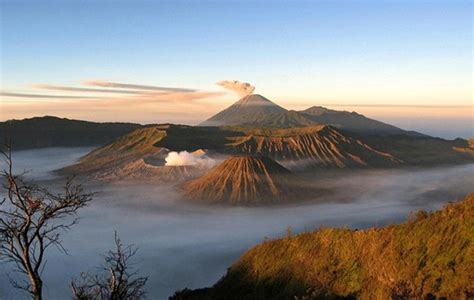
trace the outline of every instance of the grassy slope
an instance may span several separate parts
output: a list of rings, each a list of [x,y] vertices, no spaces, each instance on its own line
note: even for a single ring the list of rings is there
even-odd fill
[[[336,297],[355,297],[363,299],[395,299],[402,297],[424,298],[429,294],[450,299],[466,299],[469,295],[474,298],[474,216],[474,195],[471,195],[461,202],[447,205],[443,210],[426,215],[419,213],[409,221],[403,224],[390,226],[379,229],[358,230],[324,228],[310,233],[265,242],[249,250],[229,269],[227,274],[212,288],[193,291],[186,290],[178,294],[174,299],[291,299],[295,296],[305,296],[309,299],[326,299]]]

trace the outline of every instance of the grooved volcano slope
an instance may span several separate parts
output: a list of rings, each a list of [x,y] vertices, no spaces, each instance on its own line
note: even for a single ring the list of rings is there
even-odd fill
[[[309,164],[313,166],[345,168],[347,167],[384,166],[392,166],[401,162],[391,155],[374,149],[357,138],[344,134],[330,126],[321,125],[311,127],[274,130],[256,130],[247,132],[247,136],[230,138],[232,141],[231,146],[237,148],[241,152],[250,154],[267,156],[279,161],[301,161]]]
[[[233,156],[223,162],[204,176],[188,183],[184,187],[184,194],[186,198],[211,203],[224,203],[236,205],[254,205],[285,202],[289,200],[297,200],[298,195],[303,195],[303,189],[298,187],[298,178],[292,173],[281,165],[270,159],[265,157],[243,156]]]

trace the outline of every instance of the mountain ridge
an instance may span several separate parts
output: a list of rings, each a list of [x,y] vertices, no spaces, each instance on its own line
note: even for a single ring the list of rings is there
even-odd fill
[[[285,128],[311,126],[323,124],[334,126],[334,127],[360,134],[382,135],[403,134],[417,136],[425,136],[415,131],[407,131],[392,125],[368,118],[361,114],[355,112],[339,111],[333,110],[320,106],[313,106],[302,111],[288,110],[276,104],[270,100],[258,94],[252,94],[242,98],[230,106],[219,112],[200,124],[200,126],[239,126],[269,128]]]
[[[0,139],[3,144],[7,139],[11,141],[12,150],[19,150],[36,148],[57,147],[100,146],[106,144],[123,135],[143,126],[135,123],[117,122],[94,122],[49,116],[27,118],[19,120],[14,119],[0,122]]]

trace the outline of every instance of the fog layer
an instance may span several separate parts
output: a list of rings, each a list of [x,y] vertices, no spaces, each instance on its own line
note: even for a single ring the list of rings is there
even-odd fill
[[[284,236],[289,226],[296,232],[315,229],[320,226],[346,226],[354,228],[362,228],[403,221],[409,212],[418,209],[435,210],[445,202],[457,199],[474,190],[470,187],[474,181],[474,164],[458,166],[424,169],[362,171],[324,179],[318,179],[318,183],[334,191],[327,199],[329,203],[319,205],[310,203],[292,206],[248,208],[193,206],[180,202],[173,187],[163,187],[156,185],[123,184],[119,185],[100,185],[87,182],[86,187],[100,192],[90,206],[80,212],[81,220],[68,234],[63,235],[64,243],[70,255],[63,255],[53,248],[44,271],[45,285],[45,299],[66,299],[70,297],[69,280],[83,271],[95,271],[94,267],[101,262],[101,255],[113,246],[113,234],[116,229],[125,243],[132,243],[139,247],[136,263],[142,275],[150,277],[147,286],[150,299],[165,299],[178,289],[208,286],[216,282],[225,272],[228,266],[248,248],[268,238]],[[89,149],[57,149],[26,150],[13,154],[18,169],[34,169],[29,177],[50,179],[46,183],[56,186],[59,181],[49,171],[70,164],[86,153]],[[14,276],[3,263],[0,267],[0,299],[26,299],[26,295],[12,289],[9,284],[7,274]]]

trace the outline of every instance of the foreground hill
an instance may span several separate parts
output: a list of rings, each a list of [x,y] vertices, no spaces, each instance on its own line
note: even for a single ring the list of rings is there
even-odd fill
[[[7,138],[11,139],[12,146],[14,150],[50,147],[67,147],[90,146],[97,146],[106,144],[121,136],[142,126],[138,124],[128,123],[103,123],[74,120],[49,116],[43,117],[36,117],[28,119],[0,122],[0,141],[3,143]]]
[[[229,158],[203,176],[188,183],[184,187],[184,194],[185,198],[198,202],[205,203],[212,203],[238,205],[250,205],[273,204],[283,203],[293,201],[300,201],[304,197],[308,198],[308,190],[300,185],[300,181],[295,175],[285,168],[271,159],[264,157],[260,157],[241,155],[239,156],[233,156]]]
[[[324,299],[349,298],[372,299],[472,299],[474,295],[474,228],[474,195],[470,195],[460,202],[448,205],[440,211],[432,213],[417,212],[410,220],[403,224],[365,230],[335,229],[325,228],[312,232],[265,242],[251,249],[229,268],[227,274],[211,288],[193,290],[183,290],[170,299]]]

